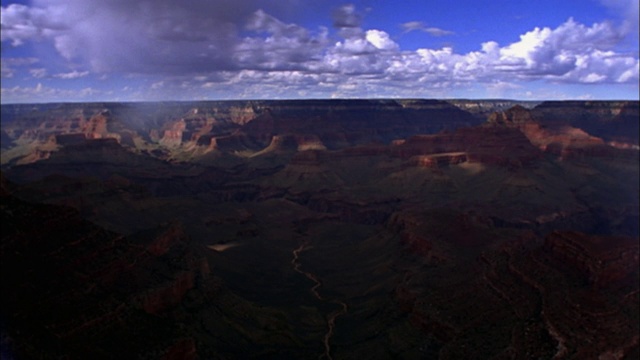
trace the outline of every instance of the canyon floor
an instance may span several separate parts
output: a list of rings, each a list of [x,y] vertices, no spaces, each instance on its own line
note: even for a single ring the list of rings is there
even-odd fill
[[[640,354],[639,274],[638,101],[545,102],[404,100],[326,100],[2,105],[2,125],[0,354],[3,359],[52,358],[224,359],[636,359]]]

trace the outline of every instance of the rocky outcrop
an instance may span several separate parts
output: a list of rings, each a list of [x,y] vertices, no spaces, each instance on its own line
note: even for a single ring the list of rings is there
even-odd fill
[[[590,284],[596,287],[602,287],[613,286],[618,282],[625,279],[638,269],[639,263],[639,250],[638,239],[616,236],[602,236],[590,235],[574,232],[567,232],[556,231],[547,236],[545,243],[545,249],[550,252],[561,261],[571,264],[584,273]]]
[[[297,151],[299,147],[299,141],[295,136],[291,135],[274,135],[268,147],[263,150],[263,152],[280,152]]]
[[[229,115],[228,115],[232,123],[240,125],[244,125],[255,119],[257,115],[253,107],[251,106],[231,106],[228,111]]]
[[[286,133],[311,134],[318,135],[329,148],[347,141],[350,145],[361,144],[373,141],[382,141],[387,143],[394,139],[400,138],[419,133],[433,133],[446,129],[454,129],[461,126],[468,126],[480,123],[473,116],[443,101],[429,100],[302,100],[298,101],[283,101],[272,103],[262,109],[262,114],[242,128],[248,135],[265,140],[260,137]],[[340,138],[331,139],[338,133]]]
[[[539,295],[541,301],[540,318],[551,338],[557,343],[554,356],[560,358],[611,358],[615,353],[617,358],[626,359],[638,354],[639,342],[637,319],[638,287],[637,257],[638,250],[637,239],[617,237],[588,235],[575,232],[556,231],[548,236],[540,247],[524,252],[512,248],[509,252],[509,271],[533,288]],[[623,265],[621,261],[630,261],[630,265]]]
[[[142,307],[144,311],[150,314],[157,314],[180,304],[184,298],[185,294],[194,287],[196,282],[195,273],[191,272],[181,272],[183,273],[176,274],[175,277],[165,284],[162,285],[157,288],[150,290],[144,295],[142,297]]]
[[[108,110],[105,110],[95,115],[90,117],[83,125],[81,129],[82,133],[84,133],[87,138],[92,139],[96,139],[108,137],[111,135],[107,129],[110,114]]]
[[[376,100],[300,100],[278,101],[235,101],[147,104],[55,104],[38,107],[2,105],[8,119],[3,121],[4,144],[40,144],[51,136],[82,134],[88,139],[115,138],[126,147],[151,153],[169,151],[170,157],[185,159],[196,158],[214,150],[230,154],[259,152],[267,148],[275,136],[294,137],[302,150],[309,148],[324,148],[335,150],[377,142],[385,144],[420,134],[433,134],[481,124],[490,110],[501,114],[488,119],[494,125],[518,127],[539,146],[578,141],[593,141],[597,138],[620,147],[637,146],[637,128],[638,102],[546,102],[530,109],[536,103],[505,100],[488,101],[388,100]],[[568,134],[563,128],[582,130],[594,138]],[[532,120],[539,128],[529,125]],[[561,133],[548,133],[550,129]],[[206,148],[195,151],[194,147]]]
[[[257,156],[274,153],[279,154],[292,153],[298,151],[321,150],[328,150],[321,140],[318,136],[311,134],[290,135],[285,134],[281,135],[274,135],[271,140],[270,145],[251,156]]]
[[[262,148],[262,144],[256,144],[255,140],[249,136],[239,131],[227,136],[212,137],[210,143],[210,147],[217,150],[221,151],[225,153],[232,153],[247,151],[252,152]]]
[[[396,212],[387,221],[386,226],[401,235],[401,240],[411,251],[421,255],[430,263],[449,263],[461,257],[464,252],[475,247],[488,245],[492,240],[487,231],[490,227],[492,221],[487,218],[473,214],[458,213],[443,209],[434,209],[426,211],[407,210]],[[463,252],[455,249],[466,248]]]
[[[467,161],[467,154],[464,152],[456,152],[454,153],[443,153],[428,155],[420,155],[410,158],[409,161],[414,166],[430,168],[435,169],[440,168],[446,166],[459,164]]]
[[[60,134],[55,136],[55,139],[56,143],[62,146],[74,145],[78,145],[84,143],[87,139],[86,135],[83,133],[77,133],[73,134]]]
[[[89,140],[79,143],[75,143],[64,147],[54,154],[51,161],[68,161],[80,163],[124,163],[130,161],[135,162],[136,158],[134,154],[128,151],[114,138],[104,138]]]
[[[481,119],[486,119],[493,114],[497,112],[501,112],[514,107],[520,107],[524,109],[531,109],[541,103],[540,101],[528,101],[506,100],[449,100],[447,101],[463,110],[468,112]]]
[[[515,129],[511,129],[494,127],[495,128],[464,128],[452,133],[414,136],[401,143],[392,147],[391,154],[404,159],[420,156],[442,154],[454,154],[465,153],[466,160],[474,162],[504,166],[511,166],[518,167],[532,163],[541,157],[542,153],[531,144],[528,139]],[[462,158],[458,157],[450,161],[459,162]]]
[[[294,155],[290,161],[290,165],[297,166],[295,165],[304,166],[318,166],[324,163],[328,158],[329,154],[323,151],[319,150],[306,150],[298,153]]]
[[[180,334],[170,330],[158,332],[153,319],[180,305],[188,292],[199,282],[205,281],[209,274],[208,262],[187,242],[187,237],[178,224],[126,237],[102,229],[81,219],[75,210],[63,207],[25,203],[8,195],[3,198],[2,209],[3,230],[0,257],[4,274],[11,273],[11,277],[3,275],[1,286],[3,293],[13,295],[1,299],[2,327],[3,336],[12,339],[8,351],[21,358],[98,354],[102,353],[147,356],[165,351],[175,357],[182,351],[194,355],[196,350],[192,342],[179,343]],[[154,341],[111,347],[110,342],[123,335],[133,337],[142,333],[154,333]],[[27,334],[41,334],[34,337],[22,337],[21,332]]]
[[[531,110],[518,105],[500,111],[494,112],[489,115],[487,119],[487,124],[498,126],[517,127],[525,125],[534,121]]]
[[[397,203],[394,201],[359,203],[346,201],[338,199],[329,199],[319,196],[309,196],[309,194],[289,194],[288,198],[293,201],[306,205],[309,209],[322,213],[327,214],[329,218],[335,218],[343,221],[361,224],[382,224],[387,221]]]
[[[533,118],[542,125],[553,128],[564,126],[569,126],[581,129],[590,135],[598,137],[608,141],[615,141],[626,143],[638,144],[640,130],[638,120],[640,113],[640,107],[638,101],[549,101],[536,106],[532,111]]]
[[[391,147],[387,145],[380,143],[372,143],[370,144],[365,144],[344,149],[337,153],[337,156],[354,157],[369,157],[385,155],[390,155],[391,151]],[[395,140],[393,144],[397,145],[399,141],[405,142],[402,140]]]
[[[159,141],[160,144],[167,147],[177,147],[181,145],[183,141],[183,133],[186,128],[186,124],[183,118],[177,121],[167,125],[167,126],[162,132],[162,136]]]
[[[198,355],[194,339],[190,338],[184,338],[186,339],[181,339],[171,346],[163,356],[161,360],[193,360],[198,359]]]
[[[429,345],[441,359],[467,358],[477,356],[488,358],[506,354],[518,358],[609,358],[615,354],[616,358],[627,359],[638,354],[638,239],[634,238],[590,235],[568,231],[557,231],[540,240],[531,232],[505,232],[490,228],[482,216],[431,211],[427,212],[401,212],[393,215],[387,225],[402,234],[399,238],[408,251],[423,258],[429,269],[406,273],[394,294],[402,309],[408,312],[411,320],[425,332],[426,337],[432,339]],[[463,239],[471,232],[476,241],[483,239],[486,245],[477,247]],[[495,335],[490,343],[485,336],[475,335],[488,331]],[[448,255],[438,259],[438,254]]]
[[[533,144],[543,151],[556,155],[563,159],[587,157],[603,157],[628,156],[632,153],[624,154],[621,150],[632,149],[633,145],[626,143],[607,143],[601,138],[588,133],[581,128],[573,127],[579,125],[608,137],[607,132],[603,132],[592,126],[587,121],[583,124],[571,119],[570,115],[565,120],[554,117],[547,117],[548,104],[540,107],[543,110],[531,110],[516,106],[505,111],[491,114],[488,119],[486,126],[511,128],[520,130],[529,140]],[[595,113],[607,112],[609,119],[612,113],[618,113],[622,111],[619,107],[625,108],[626,105],[615,103],[610,106],[597,107]],[[572,116],[586,116],[583,114],[574,114]],[[607,116],[603,117],[600,121],[606,121]],[[579,113],[581,111],[573,109]]]

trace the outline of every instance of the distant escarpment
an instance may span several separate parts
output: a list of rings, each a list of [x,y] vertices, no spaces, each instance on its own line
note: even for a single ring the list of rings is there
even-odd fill
[[[515,106],[507,110],[493,113],[489,117],[486,125],[519,129],[529,140],[533,144],[548,153],[558,155],[562,158],[590,156],[601,156],[605,157],[620,156],[632,156],[637,155],[638,145],[638,102],[546,102],[532,109],[527,109],[520,106]],[[625,153],[624,150],[633,150]]]
[[[451,130],[463,126],[474,125],[480,123],[467,113],[445,102],[433,100],[400,101],[392,100],[337,100],[333,101],[319,100],[301,100],[299,101],[283,101],[264,104],[260,115],[239,130],[264,148],[268,145],[273,136],[294,134],[299,136],[314,137],[318,139],[317,143],[329,149],[340,149],[350,146],[378,141],[388,143],[395,139],[402,138],[415,134],[440,132],[447,129]]]
[[[463,110],[468,112],[481,119],[485,119],[493,113],[503,111],[511,108],[515,106],[519,106],[524,108],[531,109],[540,104],[542,101],[529,101],[507,100],[475,100],[453,99],[447,101]]]
[[[571,142],[571,151],[601,142],[621,148],[638,146],[638,101],[599,101],[533,102],[502,100],[408,100],[323,100],[233,101],[145,103],[110,103],[27,105],[3,105],[2,132],[2,167],[34,162],[47,158],[62,147],[86,140],[113,138],[130,151],[149,154],[164,160],[208,163],[224,154],[241,158],[270,152],[275,149],[291,152],[313,149],[337,150],[374,143],[388,144],[411,136],[454,131],[459,128],[476,126],[488,119],[490,123],[520,128],[534,145],[561,153]],[[298,145],[284,145],[282,139],[290,139]]]
[[[634,136],[637,141],[638,135],[637,131],[633,132],[631,130],[638,129],[639,101],[547,101],[533,108],[534,118],[548,126],[554,126],[567,123],[572,126],[584,129],[586,132],[595,134],[602,137]]]
[[[639,101],[549,101],[544,102],[532,109],[527,109],[520,107],[515,107],[504,112],[500,115],[492,115],[489,121],[517,124],[523,125],[533,122],[537,123],[541,128],[551,132],[557,131],[562,132],[566,129],[578,129],[582,132],[601,139],[607,143],[624,145],[622,144],[638,145],[639,124],[638,120],[640,116]]]
[[[295,136],[299,151],[308,148],[309,140],[314,138],[312,147],[335,149],[377,141],[387,142],[416,134],[432,133],[480,124],[480,119],[444,101],[428,100],[293,100],[289,101],[213,101],[209,102],[140,104],[124,103],[62,104],[43,106],[3,105],[2,131],[3,137],[3,166],[32,162],[40,158],[33,153],[46,151],[47,155],[61,147],[85,139],[113,138],[133,151],[147,152],[164,159],[177,160],[195,160],[207,154],[231,154],[245,156],[268,148],[273,138]]]

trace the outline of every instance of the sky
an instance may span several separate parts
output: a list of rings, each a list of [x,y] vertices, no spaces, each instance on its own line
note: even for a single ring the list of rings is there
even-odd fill
[[[6,103],[252,99],[340,98],[442,98],[545,100],[586,99],[639,99],[638,0],[546,0],[526,1],[504,0],[362,0],[350,2],[324,0],[1,0],[1,102]]]

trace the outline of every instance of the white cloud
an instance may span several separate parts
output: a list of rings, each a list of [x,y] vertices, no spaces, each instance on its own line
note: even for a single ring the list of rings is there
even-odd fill
[[[16,103],[51,102],[63,102],[75,99],[89,101],[95,100],[96,97],[106,94],[101,91],[89,87],[77,90],[64,89],[46,86],[39,82],[36,86],[28,87],[17,86],[9,88],[1,87],[0,92],[3,102],[10,103]]]
[[[522,86],[515,83],[504,81],[498,81],[488,84],[487,87],[488,94],[490,97],[501,98],[513,98],[512,94],[518,90],[522,88]]]
[[[435,27],[428,27],[425,23],[418,21],[410,21],[412,22],[407,22],[400,25],[404,33],[408,33],[414,31],[421,31],[435,37],[439,37],[451,35],[455,35],[455,32]]]
[[[588,75],[581,77],[580,81],[586,83],[595,83],[604,81],[606,78],[606,76],[600,74],[594,73],[589,73]]]
[[[636,79],[636,83],[639,76],[639,70],[640,66],[636,60],[636,66],[632,67],[628,70],[624,71],[616,80],[616,82],[621,83],[628,83],[632,81],[630,80]]]
[[[596,23],[589,28],[570,19],[555,29],[545,28],[537,28],[520,36],[520,41],[501,47],[495,42],[484,42],[481,51],[464,54],[454,54],[451,50],[446,48],[439,50],[421,49],[417,51],[425,64],[438,64],[437,68],[432,70],[449,71],[454,70],[451,74],[459,78],[472,77],[478,80],[486,79],[503,80],[515,79],[524,80],[544,79],[548,80],[581,83],[604,82],[637,81],[636,71],[639,61],[631,55],[617,53],[611,50],[623,36],[609,23]]]
[[[11,78],[14,76],[15,70],[11,68],[3,62],[0,65],[0,74],[2,78]]]
[[[75,70],[74,71],[67,73],[61,73],[53,75],[54,77],[62,79],[75,79],[83,77],[88,75],[89,71],[80,72]]]
[[[43,78],[47,76],[47,70],[44,68],[37,68],[33,69],[30,69],[29,72],[33,78]]]
[[[28,57],[30,58],[2,58],[0,62],[1,72],[1,78],[13,78],[18,68],[34,64],[40,61],[36,58]]]
[[[68,26],[61,15],[59,7],[52,7],[48,8],[40,7],[31,7],[20,4],[11,4],[6,7],[2,7],[0,15],[2,27],[2,31],[0,37],[2,42],[11,41],[12,46],[20,46],[26,41],[34,39],[46,38],[53,32],[65,30]]]
[[[456,34],[454,32],[434,27],[429,27],[424,29],[423,30],[423,31],[433,36],[438,37]]]
[[[2,26],[2,30],[0,34],[1,42],[10,41],[13,46],[23,45],[24,41],[35,37],[39,34],[40,30],[37,18],[38,10],[32,9],[26,5],[16,4],[11,4],[6,7],[2,7],[0,14]]]
[[[365,36],[368,42],[374,45],[377,49],[384,50],[399,50],[398,44],[391,40],[389,36],[386,32],[378,30],[367,30]]]
[[[164,87],[165,83],[164,81],[158,81],[160,82],[156,82],[152,84],[151,83],[150,89],[155,90],[160,89]]]
[[[195,73],[234,68],[233,51],[239,40],[238,32],[245,25],[245,21],[258,7],[259,0],[187,0],[179,2],[164,0],[149,2],[110,0],[99,1],[77,0],[34,0],[34,7],[12,5],[3,9],[2,30],[2,42],[10,41],[17,46],[30,39],[45,39],[52,42],[59,54],[69,61],[81,62],[98,72],[131,72],[143,74],[156,74]],[[280,1],[276,4],[263,4],[268,9],[286,9],[290,1]]]
[[[622,31],[637,35],[639,31],[640,5],[640,0],[600,0],[602,4],[606,6],[613,11],[614,14],[618,17],[624,19],[622,26]]]
[[[248,36],[240,40],[231,55],[233,61],[239,69],[261,69],[266,71],[299,70],[305,68],[312,68],[316,62],[320,59],[327,44],[327,28],[322,28],[314,33],[295,24],[286,24],[260,10],[252,14],[248,21],[246,28],[252,31],[254,36]]]
[[[404,30],[405,34],[406,33],[413,31],[417,31],[422,29],[426,26],[423,22],[417,21],[410,21],[412,22],[407,22],[400,25]]]
[[[311,88],[316,96],[358,93],[405,96],[426,96],[450,87],[463,88],[476,84],[496,93],[514,91],[522,82],[539,81],[574,83],[615,83],[638,84],[638,55],[618,52],[615,47],[624,39],[627,29],[609,22],[601,22],[588,26],[571,19],[556,27],[535,28],[521,35],[518,41],[508,44],[500,44],[489,39],[472,52],[456,53],[452,47],[404,50],[383,29],[363,29],[363,17],[352,4],[335,9],[332,19],[336,36],[327,28],[308,29],[297,24],[283,22],[258,0],[209,1],[199,0],[145,2],[68,0],[36,0],[33,7],[13,4],[2,8],[2,41],[18,46],[29,40],[49,41],[72,68],[90,69],[91,73],[153,75],[157,81],[146,87],[155,94],[197,96],[204,90],[258,97],[303,93]],[[405,32],[420,31],[433,36],[453,35],[453,32],[414,21],[400,25]],[[61,73],[40,68],[30,70],[31,76],[41,79],[51,72],[55,78],[72,79],[87,76],[89,71]],[[14,76],[17,66],[2,60],[2,77]],[[602,0],[612,8],[626,6],[630,1]]]

